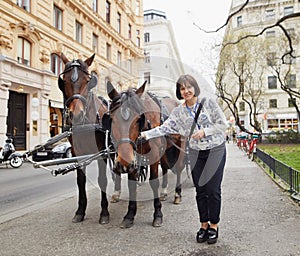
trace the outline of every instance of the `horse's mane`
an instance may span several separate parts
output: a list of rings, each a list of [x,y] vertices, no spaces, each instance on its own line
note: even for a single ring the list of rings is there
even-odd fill
[[[143,113],[144,111],[144,106],[142,101],[138,95],[136,93],[136,88],[128,88],[128,90],[124,91],[123,91],[117,95],[113,100],[112,98],[111,107],[110,105],[111,109],[112,112],[119,108],[120,107],[126,104],[128,108],[133,109],[137,112],[139,113]]]

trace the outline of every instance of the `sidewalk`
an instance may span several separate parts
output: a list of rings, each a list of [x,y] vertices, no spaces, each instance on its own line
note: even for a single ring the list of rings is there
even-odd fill
[[[262,255],[267,256],[292,256],[300,255],[300,207],[293,202],[255,163],[250,161],[235,145],[227,144],[228,153],[223,185],[223,196],[219,238],[218,243],[213,245],[199,244],[195,242],[195,235],[199,227],[198,216],[196,209],[194,189],[187,178],[183,186],[183,199],[181,205],[172,205],[173,190],[167,201],[163,202],[164,225],[157,229],[151,226],[153,211],[153,201],[138,201],[138,210],[134,226],[128,230],[120,229],[119,225],[127,209],[127,202],[121,201],[115,204],[110,204],[110,224],[104,225],[98,224],[99,214],[99,190],[95,188],[88,193],[88,207],[85,221],[78,224],[70,222],[77,206],[77,198],[73,197],[7,222],[0,225],[1,256],[35,256],[102,255],[199,255],[212,255],[225,256],[229,255],[248,256]],[[140,193],[150,185],[146,184],[138,188]],[[174,176],[170,173],[170,178],[174,180]]]

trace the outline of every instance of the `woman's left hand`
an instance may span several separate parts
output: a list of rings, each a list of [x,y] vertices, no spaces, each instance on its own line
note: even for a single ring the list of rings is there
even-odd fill
[[[204,136],[205,138],[205,134],[203,129],[201,129],[197,131],[190,137],[195,140],[199,140],[203,138]]]

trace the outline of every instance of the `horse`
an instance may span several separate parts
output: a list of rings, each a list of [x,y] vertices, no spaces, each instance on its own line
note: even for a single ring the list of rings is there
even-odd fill
[[[69,140],[72,146],[72,152],[73,156],[78,156],[94,154],[107,147],[106,134],[105,129],[103,129],[102,119],[108,108],[106,100],[102,97],[98,97],[91,91],[97,84],[97,77],[89,73],[88,69],[94,60],[95,54],[83,61],[79,59],[70,61],[62,52],[61,57],[66,69],[59,75],[58,81],[59,89],[62,91],[64,99],[64,118],[65,128],[71,128],[72,132]],[[106,160],[101,159],[96,161],[98,162],[98,183],[101,189],[101,211],[99,221],[100,224],[104,224],[109,223],[109,219],[108,202],[106,192],[107,187],[106,166]],[[78,197],[78,207],[74,216],[71,222],[78,223],[84,220],[87,203],[85,167],[75,169],[77,173]]]
[[[153,227],[161,227],[163,220],[163,215],[161,209],[162,205],[158,193],[159,186],[158,173],[158,168],[160,164],[164,174],[166,174],[168,169],[174,170],[177,174],[176,195],[181,201],[181,185],[180,180],[181,172],[184,167],[184,150],[185,144],[180,135],[173,135],[169,137],[161,137],[153,139],[144,143],[138,143],[139,132],[159,126],[162,122],[162,117],[166,112],[170,113],[172,109],[178,106],[179,102],[170,98],[162,98],[159,102],[158,98],[148,92],[144,93],[146,82],[138,88],[129,88],[121,93],[117,92],[112,84],[109,80],[107,83],[107,91],[108,95],[111,100],[109,115],[111,120],[110,129],[112,142],[117,153],[113,167],[113,171],[120,176],[123,173],[127,173],[128,177],[129,199],[128,210],[121,224],[121,228],[130,228],[133,224],[137,209],[137,190],[136,192],[137,184],[136,180],[139,175],[137,172],[139,165],[143,165],[140,160],[142,156],[146,158],[150,168],[150,172],[149,182],[152,190],[154,201],[154,212],[152,224]],[[164,175],[165,180],[163,185],[167,186],[167,175]]]

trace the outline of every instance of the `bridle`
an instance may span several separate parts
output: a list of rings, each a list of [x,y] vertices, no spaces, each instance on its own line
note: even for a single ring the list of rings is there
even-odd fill
[[[131,108],[126,105],[125,106],[125,102],[131,96],[128,96],[126,92],[122,92],[118,98],[113,100],[112,104],[111,105],[112,107],[109,112],[109,116],[110,116],[112,112],[117,111],[115,110],[120,109],[121,117],[126,121],[128,120],[131,114],[130,112]],[[150,129],[151,128],[150,121],[146,122],[146,118],[143,110],[138,110],[137,106],[135,106],[136,111],[137,110],[139,117],[138,116],[139,129],[139,133],[144,130]],[[125,143],[129,143],[132,147],[135,153],[137,152],[137,146],[136,141],[134,141],[128,137],[124,138],[122,138],[116,141],[111,131],[111,138],[113,142],[114,146],[117,152],[119,145]]]
[[[90,89],[94,88],[97,84],[97,78],[96,76],[91,74],[84,69],[83,69],[81,64],[79,60],[73,60],[69,66],[63,72],[59,74],[58,83],[60,88],[64,95],[64,106],[65,118],[67,121],[69,114],[68,115],[69,109],[69,107],[72,101],[76,99],[79,99],[82,103],[84,107],[84,120],[86,119],[86,115],[88,106],[88,101],[93,98],[93,94]],[[71,81],[73,85],[77,82],[79,78],[78,73],[78,69],[87,75],[88,75],[89,79],[87,83],[88,93],[87,97],[81,95],[81,94],[77,93],[73,95],[68,98],[66,98],[65,89],[65,82],[62,77],[65,73],[72,72],[71,77]],[[95,105],[95,108],[97,112],[97,118],[99,119],[100,117],[97,109]]]

